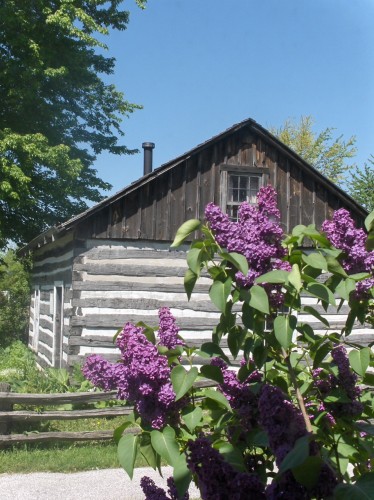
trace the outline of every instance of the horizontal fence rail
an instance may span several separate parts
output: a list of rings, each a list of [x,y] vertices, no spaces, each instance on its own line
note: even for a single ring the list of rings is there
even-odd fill
[[[16,422],[38,422],[54,420],[70,420],[90,418],[101,418],[123,416],[130,414],[133,410],[133,406],[126,405],[94,409],[64,410],[48,410],[44,411],[22,410],[13,410],[13,405],[21,404],[40,407],[44,406],[48,407],[69,404],[88,404],[105,401],[112,401],[116,399],[116,391],[100,392],[91,392],[54,394],[43,394],[15,393],[9,392],[10,384],[0,383],[0,446],[24,443],[70,441],[113,440],[113,430],[70,432],[43,432],[33,431],[22,434],[11,434],[12,424]],[[212,387],[216,386],[215,382],[202,380],[195,383],[194,388]],[[137,433],[139,429],[133,428],[127,428],[124,433]]]

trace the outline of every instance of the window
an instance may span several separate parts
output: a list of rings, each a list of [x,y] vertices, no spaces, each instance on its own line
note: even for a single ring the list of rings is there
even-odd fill
[[[269,169],[265,166],[260,168],[254,165],[246,165],[220,164],[220,171],[221,205],[221,209],[229,215],[230,219],[236,221],[238,217],[238,210],[240,205],[245,201],[254,206],[257,202],[257,193],[261,187],[268,184],[269,180]]]
[[[257,193],[261,186],[261,175],[257,174],[252,175],[244,174],[228,173],[227,213],[232,220],[238,220],[238,209],[241,203],[245,201],[253,205],[257,203]]]

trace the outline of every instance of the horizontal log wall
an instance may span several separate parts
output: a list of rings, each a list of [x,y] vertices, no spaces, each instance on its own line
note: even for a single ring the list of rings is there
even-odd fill
[[[154,327],[158,327],[158,310],[164,306],[168,306],[177,320],[181,335],[195,342],[201,343],[210,340],[212,330],[218,321],[220,314],[209,299],[208,292],[210,281],[206,278],[202,278],[191,301],[188,302],[183,285],[183,278],[186,270],[185,251],[169,251],[166,244],[149,244],[132,241],[126,245],[114,242],[110,245],[92,246],[96,243],[92,240],[87,242],[89,249],[75,260],[73,276],[73,293],[72,300],[73,314],[71,321],[69,343],[69,363],[82,362],[86,356],[92,353],[102,353],[109,359],[118,359],[118,352],[113,345],[113,335],[128,322],[136,323],[142,321]]]
[[[158,326],[158,310],[165,306],[169,307],[176,320],[181,335],[189,345],[200,346],[211,339],[213,329],[219,321],[220,313],[209,298],[210,279],[202,277],[199,281],[189,302],[183,288],[183,277],[186,270],[185,251],[169,251],[167,244],[147,244],[134,241],[127,242],[127,246],[113,241],[111,246],[105,245],[95,246],[95,241],[91,240],[87,243],[90,248],[75,260],[72,303],[73,313],[71,320],[69,343],[69,364],[82,363],[89,354],[103,354],[108,360],[117,361],[119,353],[113,343],[113,335],[128,322],[136,323],[142,321],[153,327]],[[342,330],[349,308],[345,304],[338,313],[333,307],[326,313],[314,297],[303,297],[304,305],[311,305],[330,322],[330,332]],[[354,330],[354,340],[366,345],[374,335],[374,331],[357,324]],[[299,314],[299,321],[310,324],[317,333],[326,333],[326,327],[311,314]],[[202,358],[195,358],[196,365],[206,363]],[[224,338],[223,347],[228,356],[227,344]]]

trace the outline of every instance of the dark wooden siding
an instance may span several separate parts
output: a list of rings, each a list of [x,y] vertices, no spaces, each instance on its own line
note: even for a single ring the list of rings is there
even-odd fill
[[[227,188],[221,185],[219,166],[223,164],[262,168],[266,168],[265,183],[270,182],[278,192],[278,203],[281,213],[282,226],[287,233],[297,224],[309,224],[314,223],[319,227],[326,218],[331,217],[334,210],[345,205],[342,197],[299,159],[276,145],[270,137],[256,133],[248,126],[195,150],[175,164],[170,163],[164,170],[155,171],[153,177],[127,190],[122,198],[96,212],[78,226],[78,236],[88,238],[139,239],[162,241],[172,241],[179,226],[186,220],[193,218],[203,218],[205,206],[211,201],[219,205],[221,198],[220,190]],[[356,219],[362,219],[362,215],[353,214]]]

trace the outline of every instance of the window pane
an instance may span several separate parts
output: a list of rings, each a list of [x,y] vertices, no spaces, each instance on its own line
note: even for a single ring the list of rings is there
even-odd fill
[[[242,202],[246,201],[251,204],[257,204],[257,194],[261,184],[261,175],[249,174],[233,174],[228,174],[228,183],[227,204],[226,211],[231,220],[237,221],[238,217],[238,212],[239,206]]]
[[[258,203],[257,202],[257,195],[259,188],[259,184],[260,178],[257,176],[252,176],[254,177],[250,177],[250,187],[249,200],[248,198],[249,203],[254,204]]]

